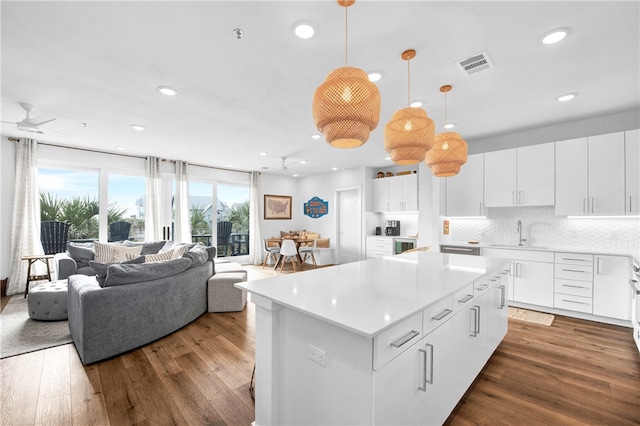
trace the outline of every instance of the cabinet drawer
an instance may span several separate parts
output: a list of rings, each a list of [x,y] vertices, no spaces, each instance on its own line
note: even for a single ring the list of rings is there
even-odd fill
[[[593,255],[586,254],[568,253],[555,253],[555,264],[578,265],[593,265]]]
[[[555,264],[555,279],[562,279],[582,281],[593,281],[593,265],[573,265]]]
[[[495,285],[495,282],[493,282],[491,277],[487,276],[485,276],[480,279],[474,282],[473,286],[474,290],[474,297],[477,297],[476,298],[480,296],[488,290],[491,286]]]
[[[385,257],[386,256],[392,255],[391,251],[385,251],[371,250],[367,250],[367,258],[372,258],[372,259]]]
[[[555,279],[554,284],[554,292],[567,295],[573,295],[585,297],[592,297],[593,292],[592,283],[591,281],[582,281],[559,279]]]
[[[446,298],[427,308],[423,312],[423,333],[426,335],[440,326],[453,316],[453,295]]]
[[[592,314],[592,300],[591,298],[572,295],[556,294],[554,296],[554,307],[559,309],[563,309]]]
[[[378,335],[374,338],[373,369],[377,370],[412,346],[422,338],[422,312],[419,312],[406,319]]]
[[[453,294],[453,310],[455,314],[466,306],[473,304],[474,295],[474,291],[473,284],[471,284]]]

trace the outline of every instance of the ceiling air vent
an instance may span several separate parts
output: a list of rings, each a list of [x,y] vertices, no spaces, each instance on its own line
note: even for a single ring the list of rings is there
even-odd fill
[[[487,53],[484,51],[479,53],[478,53],[457,62],[459,66],[465,74],[470,75],[474,74],[487,69],[493,68],[493,64]]]

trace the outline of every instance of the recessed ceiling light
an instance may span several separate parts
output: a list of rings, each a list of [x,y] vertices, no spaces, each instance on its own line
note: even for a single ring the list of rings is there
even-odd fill
[[[382,77],[382,73],[378,71],[374,71],[369,73],[368,72],[368,77],[369,81],[374,82],[379,81]]]
[[[126,151],[127,148],[123,146],[116,146],[116,150],[121,151]]]
[[[293,174],[293,177],[297,177],[300,175],[296,174]]]
[[[299,22],[294,25],[293,30],[294,34],[298,37],[302,39],[308,39],[314,36],[315,31],[313,27],[309,23],[305,22]]]
[[[333,171],[337,171],[339,169],[337,167],[333,167],[332,169]]]
[[[443,128],[447,129],[451,129],[455,127],[456,125],[456,123],[450,122],[445,124],[444,123]]]
[[[388,156],[384,158],[386,161],[391,161],[391,157],[388,157]]]
[[[145,127],[141,125],[137,124],[132,124],[131,126],[134,130],[138,131],[142,131],[145,130]]]
[[[306,160],[302,160],[301,159],[300,164],[307,164],[307,161]]]
[[[410,103],[410,107],[414,108],[418,108],[423,106],[423,102],[418,100],[417,100]]]
[[[569,93],[558,97],[557,100],[561,102],[564,102],[569,101],[575,98],[577,94],[573,93]]]
[[[316,140],[321,138],[321,135],[319,134],[312,134],[311,137],[312,139],[316,139]]]
[[[174,89],[170,87],[166,86],[159,86],[158,89],[161,93],[168,96],[172,96],[177,95],[177,91]]]
[[[553,44],[558,42],[564,39],[568,34],[569,30],[566,28],[560,28],[551,31],[544,35],[542,39],[542,44]]]
[[[231,164],[227,164],[227,167],[231,168],[235,167]]]
[[[265,156],[269,153],[265,152],[260,152],[259,155],[261,156]]]

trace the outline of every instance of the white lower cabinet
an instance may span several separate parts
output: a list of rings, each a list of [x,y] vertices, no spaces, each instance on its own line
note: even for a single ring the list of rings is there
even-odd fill
[[[366,236],[366,259],[382,258],[381,257],[393,255],[393,240],[391,237],[377,236]]]
[[[594,260],[593,291],[593,314],[613,318],[624,320],[630,320],[631,292],[631,288],[628,283],[630,276],[630,262],[629,257],[604,255],[595,255]]]
[[[374,373],[374,424],[389,425],[438,425],[445,421],[483,367],[506,333],[507,329],[507,296],[506,275],[501,275],[499,270],[430,308],[423,311],[423,331],[425,335],[416,343]]]

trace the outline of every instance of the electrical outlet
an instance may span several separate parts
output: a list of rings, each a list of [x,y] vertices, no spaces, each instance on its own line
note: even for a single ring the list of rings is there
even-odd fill
[[[326,355],[325,351],[314,346],[310,344],[308,346],[309,350],[308,353],[308,357],[320,365],[324,367],[326,367]]]

